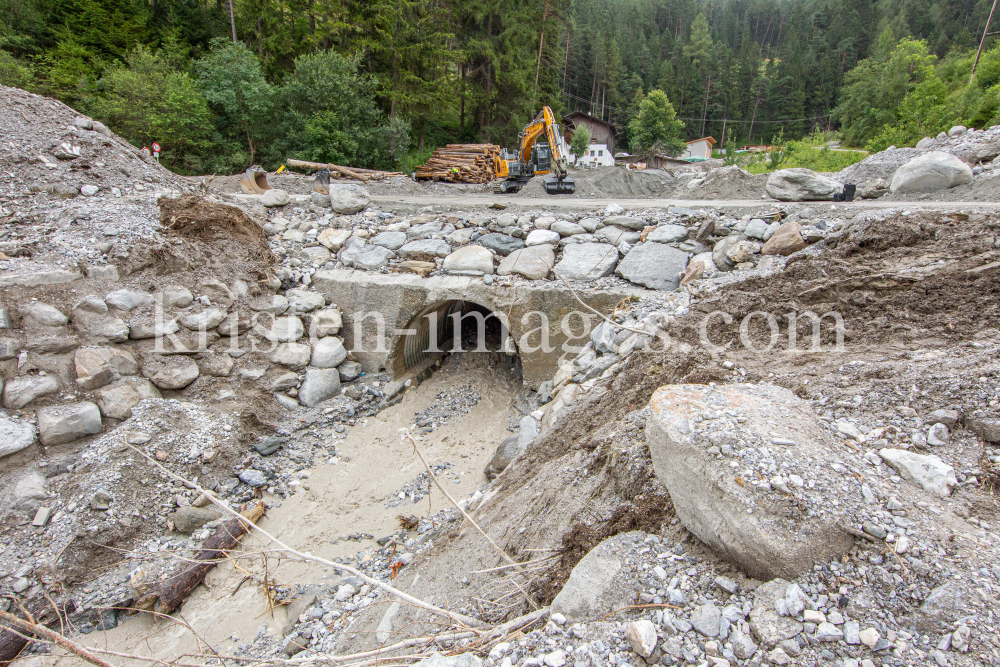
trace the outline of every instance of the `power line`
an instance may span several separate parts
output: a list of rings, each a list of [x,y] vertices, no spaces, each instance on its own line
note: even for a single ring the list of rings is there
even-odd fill
[[[827,114],[810,117],[770,120],[706,119],[706,122],[724,122],[732,124],[738,123],[747,124],[752,123],[756,125],[761,124],[787,123],[809,121],[832,118],[834,114]],[[591,100],[579,97],[570,93],[566,92],[563,94],[572,99],[589,104],[593,104]],[[607,105],[603,106],[608,109],[628,113],[629,109]],[[695,122],[701,122],[703,118],[677,117],[681,120]]]

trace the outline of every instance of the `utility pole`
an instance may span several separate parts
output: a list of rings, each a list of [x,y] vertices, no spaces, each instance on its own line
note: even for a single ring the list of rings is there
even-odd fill
[[[978,48],[970,76],[969,83],[973,81],[975,76],[975,72],[984,46],[985,40],[989,33],[990,24],[997,6],[997,0],[994,0],[979,47]]]

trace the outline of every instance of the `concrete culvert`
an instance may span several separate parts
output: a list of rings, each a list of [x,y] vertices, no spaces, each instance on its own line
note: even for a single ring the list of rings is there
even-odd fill
[[[459,300],[446,300],[429,306],[413,317],[406,328],[408,335],[399,336],[392,357],[393,374],[397,377],[404,374],[418,374],[430,368],[450,353],[473,352],[493,355],[506,364],[520,377],[521,365],[516,343],[510,333],[504,317],[475,302]]]

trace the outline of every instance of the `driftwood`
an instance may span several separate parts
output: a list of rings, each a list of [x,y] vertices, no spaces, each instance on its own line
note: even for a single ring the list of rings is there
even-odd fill
[[[57,610],[49,599],[44,597],[37,597],[25,603],[23,609],[19,608],[18,602],[11,606],[10,614],[22,618],[29,618],[28,622],[45,626],[59,626],[67,614],[73,611],[75,607],[72,602],[68,602],[64,608]],[[24,635],[31,635],[10,618],[2,618],[4,628],[0,630],[0,667],[5,667],[19,655],[29,641]],[[18,632],[14,632],[7,628],[18,627]]]
[[[377,180],[387,177],[402,175],[401,172],[392,172],[351,167],[293,159],[288,159],[285,164],[291,168],[306,169],[316,171],[323,169],[328,169],[333,177],[339,176],[351,178],[364,182],[372,179]]]
[[[450,144],[442,148],[436,149],[429,160],[415,169],[415,178],[419,180],[428,180],[473,183],[487,183],[495,180],[495,160],[500,154],[500,147],[492,144]]]
[[[185,569],[166,580],[154,583],[134,605],[140,609],[152,609],[159,613],[170,614],[180,606],[184,600],[205,578],[210,569],[226,558],[228,552],[233,549],[250,529],[248,522],[255,523],[265,512],[264,502],[259,502],[242,513],[243,519],[233,518],[219,526],[211,536],[202,544],[202,548],[195,556],[192,563],[188,563]]]

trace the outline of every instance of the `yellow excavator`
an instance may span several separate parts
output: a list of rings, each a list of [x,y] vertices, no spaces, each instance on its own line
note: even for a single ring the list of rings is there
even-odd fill
[[[535,175],[546,175],[543,180],[545,189],[548,194],[571,194],[576,190],[573,178],[568,176],[568,149],[562,136],[551,109],[546,105],[535,119],[525,127],[519,135],[519,151],[502,150],[495,160],[495,170],[498,181],[494,191],[498,193],[516,193]]]

